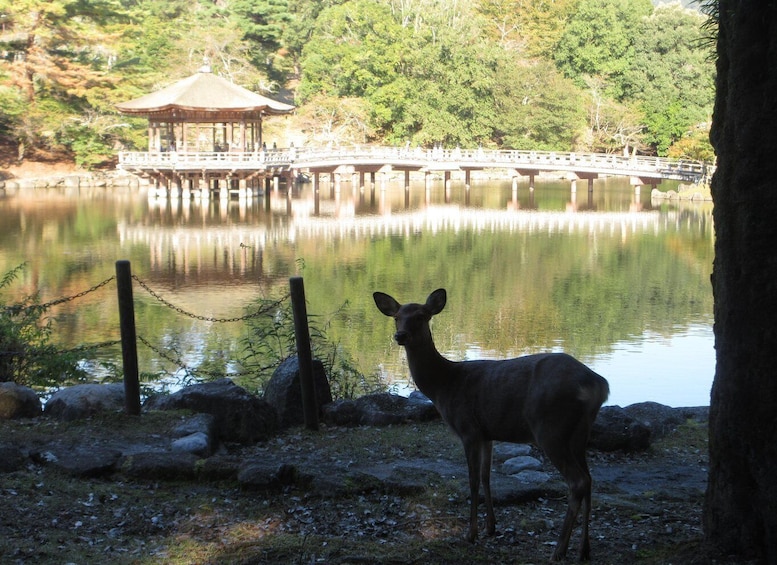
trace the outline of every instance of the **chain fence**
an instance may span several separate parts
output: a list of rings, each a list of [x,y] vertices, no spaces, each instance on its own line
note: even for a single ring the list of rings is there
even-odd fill
[[[255,311],[240,316],[224,318],[211,317],[190,312],[169,301],[136,275],[132,275],[132,279],[147,293],[161,304],[181,315],[200,321],[212,323],[233,323],[242,322],[277,311],[289,298],[288,293],[278,299],[265,303]],[[174,373],[182,372],[186,379],[201,377],[215,378],[252,376],[273,368],[273,364],[266,367],[255,367],[249,372],[230,371],[230,373],[206,370],[198,367],[190,367],[175,352],[156,346],[143,336],[137,335],[136,340],[155,353],[158,357],[176,367]],[[10,316],[33,313],[41,313],[53,307],[82,298],[103,288],[118,278],[114,275],[77,294],[59,298],[43,303],[7,305],[2,309]],[[85,344],[65,349],[56,349],[56,354],[87,352],[120,345],[123,341],[119,339],[89,344]],[[0,358],[28,355],[34,350],[0,350]]]

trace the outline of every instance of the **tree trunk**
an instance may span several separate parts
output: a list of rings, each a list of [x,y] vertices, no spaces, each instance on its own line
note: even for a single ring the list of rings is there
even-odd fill
[[[704,512],[705,541],[722,553],[777,564],[777,380],[777,0],[720,0],[716,99],[711,137],[718,156],[718,167],[712,182],[716,236],[713,287],[715,310],[716,373],[711,396],[710,427],[710,472]]]

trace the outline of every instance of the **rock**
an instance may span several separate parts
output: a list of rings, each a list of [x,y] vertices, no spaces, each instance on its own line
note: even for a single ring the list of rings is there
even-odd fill
[[[522,456],[527,456],[531,453],[532,447],[528,444],[519,444],[503,442],[495,442],[493,447],[492,460],[496,462],[504,462],[509,459]]]
[[[197,432],[174,440],[171,444],[172,451],[188,452],[203,457],[208,457],[212,452],[212,447],[210,437],[206,434],[202,432]]]
[[[322,420],[327,424],[333,426],[356,426],[360,425],[362,417],[361,411],[354,400],[339,400],[324,406],[322,410]]]
[[[492,493],[495,506],[519,504],[544,498],[562,498],[566,496],[567,492],[566,484],[562,481],[552,479],[550,474],[538,471],[524,471],[516,475],[504,476],[493,474],[491,479]],[[469,487],[467,481],[461,481],[460,486],[463,496],[469,497]],[[481,492],[481,499],[484,497]]]
[[[665,436],[672,431],[679,425],[686,421],[682,414],[678,412],[673,408],[654,402],[644,402],[627,406],[623,409],[625,414],[645,425],[651,431],[651,438],[657,439]]]
[[[171,444],[172,451],[182,451],[192,453],[201,457],[207,457],[211,455],[217,443],[217,431],[216,420],[213,415],[201,413],[190,416],[172,430],[172,437],[174,438]]]
[[[187,417],[182,423],[177,425],[172,431],[173,438],[178,438],[198,433],[202,433],[212,438],[216,436],[217,432],[216,419],[212,414],[202,413],[198,413]]]
[[[190,480],[197,477],[197,465],[199,458],[191,453],[179,452],[144,452],[123,457],[119,462],[118,469],[123,474],[129,477],[148,480]]]
[[[0,473],[8,473],[20,470],[24,467],[28,459],[18,446],[0,444]]]
[[[37,395],[31,388],[20,385],[13,382],[0,382],[0,420],[6,419],[33,418],[39,416],[42,412],[40,400]]]
[[[240,485],[245,488],[264,490],[277,489],[295,484],[298,477],[298,472],[295,466],[287,464],[281,464],[258,460],[254,460],[246,463],[238,470],[237,479]]]
[[[623,409],[626,415],[635,419],[650,429],[652,438],[656,439],[664,437],[675,430],[679,426],[690,420],[700,424],[707,424],[709,416],[709,407],[694,407],[674,408],[654,402],[643,402],[627,406]]]
[[[88,417],[102,411],[121,411],[124,407],[124,384],[117,383],[115,384],[85,384],[64,388],[54,393],[46,403],[44,411],[47,415],[63,420],[69,421]]]
[[[71,475],[86,478],[102,477],[112,474],[122,454],[120,450],[95,446],[75,446],[60,444],[52,444],[38,451],[31,452],[30,456],[32,460],[39,464],[55,467]]]
[[[650,444],[651,433],[649,428],[631,417],[620,406],[606,406],[601,408],[592,428],[589,445],[594,448],[603,451],[614,451],[618,450],[635,451],[647,449]]]
[[[523,484],[533,484],[537,485],[547,483],[551,478],[550,474],[539,469],[525,469],[511,476]]]
[[[228,379],[224,378],[213,382],[198,384],[186,387],[170,395],[155,395],[145,401],[144,410],[176,410],[185,409],[213,415],[215,420],[220,440],[248,444],[267,439],[278,430],[277,412],[269,403],[251,394]]]
[[[242,458],[236,456],[217,453],[209,458],[198,461],[198,477],[204,481],[228,481],[232,482],[237,481],[237,477],[239,470],[243,464]]]
[[[304,423],[304,417],[299,370],[299,361],[297,356],[292,356],[281,363],[272,376],[264,391],[264,399],[277,411],[280,428],[286,428]],[[322,407],[332,402],[332,394],[323,365],[320,360],[313,359],[313,375],[318,411],[320,417]]]
[[[709,420],[709,406],[699,406],[697,407],[684,407],[674,408],[673,410],[681,415],[685,421],[691,420],[699,424],[708,424]]]
[[[382,426],[402,424],[415,421],[428,421],[439,418],[439,414],[433,404],[424,397],[406,397],[389,393],[377,393],[364,396],[354,400],[342,400],[334,402],[324,407],[323,419],[326,424],[341,426],[349,426],[364,425],[381,427]]]
[[[517,474],[523,471],[531,470],[534,471],[542,469],[542,462],[532,456],[518,456],[509,459],[502,464],[501,471],[506,474],[511,475]]]

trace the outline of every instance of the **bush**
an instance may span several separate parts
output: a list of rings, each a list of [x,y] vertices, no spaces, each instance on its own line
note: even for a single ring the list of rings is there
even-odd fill
[[[69,352],[58,350],[50,341],[52,330],[52,320],[44,318],[50,306],[40,304],[36,294],[25,298],[20,302],[10,305],[0,301],[0,382],[12,381],[23,385],[40,387],[59,386],[66,383],[85,381],[86,373],[80,368],[85,352]],[[14,281],[26,265],[22,264],[5,274],[0,282],[0,291],[6,288]]]
[[[253,372],[255,376],[251,385],[258,390],[263,390],[275,370],[285,359],[297,354],[296,341],[291,300],[286,297],[276,301],[263,299],[258,302],[261,315],[250,318],[247,323],[248,333],[243,342],[243,353],[240,363],[245,371]],[[309,315],[309,327],[313,357],[321,361],[328,377],[334,399],[353,398],[359,395],[385,389],[378,375],[364,375],[359,371],[350,354],[343,349],[340,344],[332,342],[326,334],[329,324],[318,317]],[[345,308],[344,304],[337,312]]]

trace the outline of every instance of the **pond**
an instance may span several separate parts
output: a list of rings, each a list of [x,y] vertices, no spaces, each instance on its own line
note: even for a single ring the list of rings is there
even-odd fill
[[[469,189],[455,181],[447,190],[441,181],[412,184],[407,192],[401,184],[390,182],[362,190],[345,182],[337,189],[323,181],[317,198],[309,184],[245,200],[172,200],[156,198],[139,189],[38,189],[0,198],[0,273],[27,262],[18,280],[1,297],[7,301],[38,291],[42,301],[77,295],[114,275],[116,260],[130,259],[134,276],[148,288],[134,284],[141,372],[170,372],[219,359],[225,368],[243,345],[240,325],[212,321],[240,317],[254,300],[287,292],[289,277],[303,275],[308,312],[365,374],[377,374],[398,391],[410,390],[404,352],[392,341],[393,323],[377,311],[371,298],[375,289],[387,292],[402,302],[422,302],[431,291],[442,286],[448,290],[448,306],[434,320],[433,331],[439,351],[454,359],[499,358],[555,349],[575,355],[611,381],[610,404],[624,405],[651,400],[674,406],[708,405],[715,364],[710,277],[714,238],[711,203],[652,201],[649,188],[636,193],[626,179],[597,180],[590,195],[584,182],[573,192],[567,180],[544,179],[532,191],[527,184],[496,180],[477,180]],[[52,308],[56,342],[65,347],[119,340],[115,284],[110,284]],[[120,364],[120,347],[112,345],[99,349],[99,359]]]

